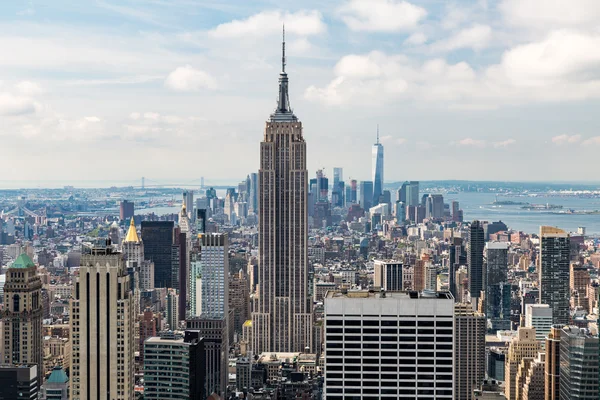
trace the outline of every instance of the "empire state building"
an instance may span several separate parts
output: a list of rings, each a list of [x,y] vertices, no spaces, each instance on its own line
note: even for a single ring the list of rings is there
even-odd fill
[[[285,37],[283,38],[282,71],[279,77],[279,93],[276,109],[267,122],[260,148],[259,191],[259,249],[258,284],[252,316],[252,351],[256,354],[264,352],[303,352],[307,347],[312,350],[312,310],[308,295],[308,270],[307,237],[308,231],[307,208],[308,174],[306,166],[306,144],[302,131],[302,124],[291,109],[288,90],[288,77],[285,71]]]

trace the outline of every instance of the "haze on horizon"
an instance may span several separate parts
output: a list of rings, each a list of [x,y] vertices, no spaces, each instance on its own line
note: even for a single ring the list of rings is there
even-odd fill
[[[600,140],[598,110],[600,87],[597,70],[600,66],[600,1],[576,0],[550,3],[542,0],[455,1],[343,0],[294,2],[289,0],[233,1],[222,2],[187,0],[141,2],[136,0],[83,3],[65,0],[0,3],[1,48],[11,56],[0,58],[0,154],[5,166],[4,181],[24,182],[139,181],[142,175],[155,180],[191,181],[203,176],[215,181],[239,180],[258,168],[259,148],[265,121],[274,108],[281,57],[281,24],[286,23],[290,100],[296,114],[303,121],[310,175],[322,167],[330,177],[332,167],[344,167],[344,179],[370,180],[371,147],[379,123],[385,151],[385,181],[454,179],[488,181],[594,181]]]

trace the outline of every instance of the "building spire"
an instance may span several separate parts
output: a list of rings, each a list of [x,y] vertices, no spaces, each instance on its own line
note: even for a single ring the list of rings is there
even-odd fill
[[[285,53],[285,23],[283,23],[283,32],[282,51],[282,72],[285,73],[286,60]]]
[[[379,124],[377,124],[377,140],[376,144],[379,144]]]

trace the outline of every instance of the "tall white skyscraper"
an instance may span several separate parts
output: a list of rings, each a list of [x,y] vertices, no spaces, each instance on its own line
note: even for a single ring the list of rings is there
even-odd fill
[[[257,298],[252,315],[253,337],[252,351],[256,354],[263,352],[304,352],[306,347],[312,348],[312,304],[308,295],[308,220],[307,215],[308,173],[306,167],[306,143],[303,136],[302,124],[291,109],[288,90],[288,77],[285,71],[285,40],[283,46],[282,69],[279,79],[279,92],[277,108],[266,123],[263,140],[260,145],[259,193],[259,263]]]
[[[372,206],[379,204],[379,198],[383,192],[384,174],[384,152],[383,145],[379,141],[379,127],[377,130],[377,142],[373,145],[372,150],[372,170],[373,192],[373,197]]]
[[[134,332],[133,295],[130,289],[130,278],[126,270],[123,254],[114,252],[109,245],[83,246],[79,275],[76,279],[71,304],[71,351],[70,395],[72,400],[134,399]]]
[[[454,347],[454,301],[450,293],[422,292],[398,292],[370,293],[366,291],[329,291],[325,299],[324,306],[325,352],[325,375],[324,400],[346,398],[375,399],[415,399],[420,398],[443,399],[453,399]]]

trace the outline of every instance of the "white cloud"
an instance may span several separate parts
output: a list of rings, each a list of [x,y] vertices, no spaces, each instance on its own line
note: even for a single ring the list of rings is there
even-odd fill
[[[256,36],[260,37],[274,34],[281,32],[282,24],[285,24],[286,33],[290,33],[301,36],[317,35],[326,31],[326,26],[322,19],[321,13],[312,9],[311,11],[299,11],[295,13],[283,13],[279,11],[265,11],[251,16],[243,20],[236,20],[218,25],[216,28],[208,32],[210,36],[217,38],[226,38]]]
[[[379,140],[381,143],[385,143],[393,139],[393,136],[391,135],[384,135],[379,138]]]
[[[15,116],[27,114],[35,113],[38,106],[35,101],[28,97],[14,95],[5,91],[4,93],[0,93],[0,116]]]
[[[398,145],[402,145],[406,143],[408,141],[404,138],[399,138],[395,140],[395,143]]]
[[[469,48],[475,50],[482,50],[488,46],[492,37],[492,28],[486,25],[476,24],[468,28],[463,29],[446,39],[443,39],[437,42],[432,45],[432,50],[437,51],[452,51],[465,48]]]
[[[508,147],[515,144],[516,142],[516,140],[511,138],[503,141],[498,141],[493,143],[493,146],[496,148],[501,148]]]
[[[312,48],[312,46],[310,42],[307,38],[303,37],[293,40],[286,44],[286,46],[292,53],[296,55],[305,53],[309,52]]]
[[[189,65],[177,68],[170,73],[165,81],[165,86],[170,89],[177,91],[197,91],[204,89],[214,90],[217,86],[215,79],[207,73],[201,70],[196,69]]]
[[[406,45],[415,46],[421,45],[427,42],[427,37],[424,33],[418,32],[412,34],[403,42],[405,46]]]
[[[524,27],[529,29],[534,28],[548,29],[550,27],[554,28],[561,27],[569,27],[596,26],[600,16],[600,2],[596,0],[502,0],[498,6],[506,21],[510,24]]]
[[[27,81],[22,81],[15,85],[15,87],[19,93],[20,93],[25,96],[35,96],[41,94],[43,91],[41,87],[37,84],[33,82]]]
[[[582,146],[593,145],[600,145],[600,136],[596,136],[585,140],[582,142]]]
[[[422,20],[427,16],[427,10],[406,1],[390,0],[351,0],[338,10],[342,19],[351,30],[358,31],[371,31],[394,32],[414,29],[418,24]]]
[[[581,141],[581,135],[578,134],[572,135],[563,134],[563,135],[554,136],[552,139],[552,142],[558,145],[567,144],[572,144],[577,143]]]
[[[472,147],[476,147],[481,148],[485,147],[485,141],[471,138],[465,138],[457,142],[454,143],[459,146]]]
[[[426,141],[417,141],[416,143],[416,147],[420,150],[428,150],[432,148],[433,146],[432,144]]]

